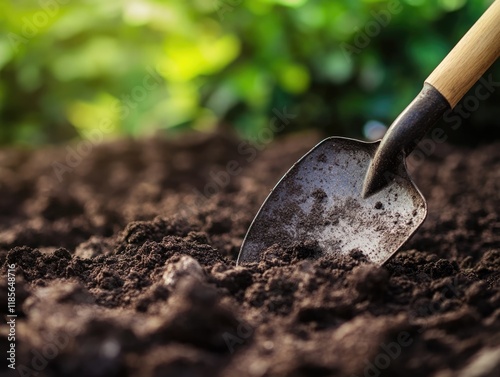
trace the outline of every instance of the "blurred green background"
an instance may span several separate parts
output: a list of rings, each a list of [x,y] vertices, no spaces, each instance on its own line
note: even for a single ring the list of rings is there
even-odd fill
[[[276,108],[296,115],[283,132],[316,128],[327,134],[362,137],[365,124],[373,120],[388,124],[417,94],[425,78],[489,5],[492,0],[403,0],[399,1],[355,0],[105,0],[19,0],[0,2],[0,144],[22,144],[33,145],[62,142],[91,135],[91,131],[105,129],[105,137],[150,135],[156,133],[174,134],[185,130],[212,131],[218,127],[232,128],[245,138],[255,139],[260,129],[267,128]],[[499,89],[450,136],[456,140],[479,141],[498,137]],[[392,13],[389,23],[382,17],[399,2],[400,11]],[[489,70],[500,82],[500,63]],[[349,54],[347,46],[355,47],[356,51]]]

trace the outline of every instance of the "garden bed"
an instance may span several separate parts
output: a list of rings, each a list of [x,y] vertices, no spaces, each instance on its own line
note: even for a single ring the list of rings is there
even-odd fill
[[[57,376],[330,376],[498,376],[500,372],[500,220],[500,143],[470,149],[442,145],[414,171],[414,179],[428,201],[429,215],[423,226],[396,257],[382,269],[368,265],[357,255],[340,259],[325,257],[313,259],[306,243],[284,250],[275,247],[260,263],[237,268],[234,263],[246,230],[263,200],[278,178],[320,138],[314,134],[302,134],[277,140],[265,148],[255,147],[224,135],[194,136],[175,140],[114,141],[85,151],[79,146],[28,151],[9,149],[0,150],[0,260],[4,277],[9,264],[16,264],[16,366],[20,375]],[[3,298],[7,296],[7,279],[0,283]],[[0,342],[7,348],[5,333]]]

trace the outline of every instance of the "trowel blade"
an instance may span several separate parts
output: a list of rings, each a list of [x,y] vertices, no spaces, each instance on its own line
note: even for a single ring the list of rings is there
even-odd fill
[[[363,182],[370,163],[380,142],[367,143],[345,138],[332,137],[322,141],[297,162],[278,183],[266,199],[253,221],[242,244],[237,263],[258,262],[265,250],[274,245],[286,248],[298,243],[309,241],[316,241],[321,254],[345,255],[355,252],[360,252],[372,263],[382,265],[405,243],[424,221],[427,213],[427,206],[424,198],[409,176],[403,161],[397,177],[382,190],[367,198],[362,197]]]

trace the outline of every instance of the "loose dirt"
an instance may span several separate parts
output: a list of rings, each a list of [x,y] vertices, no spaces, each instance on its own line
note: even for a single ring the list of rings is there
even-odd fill
[[[7,265],[16,264],[16,372],[6,368],[7,330],[2,326],[2,371],[9,376],[242,376],[500,376],[500,218],[500,146],[498,142],[472,150],[444,145],[415,169],[414,179],[428,200],[429,214],[424,225],[396,257],[382,269],[367,264],[357,252],[340,260],[318,255],[313,241],[282,249],[278,244],[265,251],[262,262],[236,268],[237,252],[251,220],[277,179],[320,138],[304,134],[277,140],[262,151],[227,136],[192,136],[177,140],[117,141],[99,145],[80,161],[64,147],[30,151],[11,149],[0,150],[0,262],[2,266],[1,297],[7,297]],[[59,180],[53,168],[68,161],[72,164]]]

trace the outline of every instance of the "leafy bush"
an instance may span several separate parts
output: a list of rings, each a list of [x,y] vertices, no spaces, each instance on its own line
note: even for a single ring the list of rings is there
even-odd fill
[[[78,137],[87,137],[88,132],[105,127],[106,135],[145,135],[160,131],[175,132],[187,129],[209,131],[220,125],[233,127],[243,136],[251,138],[270,122],[274,109],[285,110],[296,115],[284,132],[300,129],[318,128],[329,134],[360,136],[363,125],[372,119],[388,123],[415,97],[426,77],[492,1],[438,0],[336,0],[193,0],[189,1],[167,0],[107,0],[49,0],[29,1],[25,0],[0,4],[0,67],[2,74],[0,85],[0,143],[23,143],[34,144],[63,141]],[[499,113],[493,104],[498,102],[499,95],[496,91],[469,120],[477,130],[495,123]],[[491,71],[500,82],[500,68],[498,64]]]

